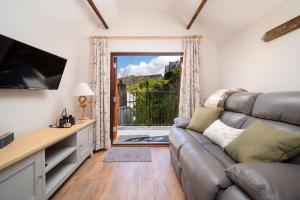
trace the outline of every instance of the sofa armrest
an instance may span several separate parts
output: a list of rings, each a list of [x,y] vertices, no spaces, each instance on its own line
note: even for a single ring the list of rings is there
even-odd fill
[[[239,164],[233,165],[226,169],[226,174],[230,179],[233,182],[242,189],[250,196],[254,199],[261,200],[271,200],[294,199],[300,199],[300,167],[299,165],[283,163],[245,163],[243,164]]]
[[[174,123],[177,128],[181,128],[186,129],[188,127],[189,123],[190,120],[186,119],[187,118],[178,117],[174,119]]]

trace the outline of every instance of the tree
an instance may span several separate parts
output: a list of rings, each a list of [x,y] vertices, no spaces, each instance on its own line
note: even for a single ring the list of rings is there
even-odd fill
[[[135,116],[136,118],[134,123],[137,125],[169,125],[173,123],[174,118],[178,113],[179,91],[179,83],[178,85],[180,70],[174,72],[170,71],[164,74],[163,78],[157,79],[150,79],[146,78],[142,80],[138,83],[133,85],[128,86],[127,91],[131,93],[135,96],[135,106],[134,104]]]

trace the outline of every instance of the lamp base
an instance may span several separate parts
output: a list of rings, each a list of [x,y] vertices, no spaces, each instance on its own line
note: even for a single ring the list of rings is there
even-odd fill
[[[85,96],[81,96],[77,98],[79,99],[78,100],[80,109],[80,118],[79,116],[78,120],[88,120],[89,118],[85,116],[85,109],[87,106],[87,97]]]

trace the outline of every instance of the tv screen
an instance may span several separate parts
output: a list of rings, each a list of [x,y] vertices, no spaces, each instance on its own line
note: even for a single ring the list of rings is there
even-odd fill
[[[67,61],[66,59],[31,46],[7,37],[0,34],[0,88],[27,89],[58,89],[62,76]]]

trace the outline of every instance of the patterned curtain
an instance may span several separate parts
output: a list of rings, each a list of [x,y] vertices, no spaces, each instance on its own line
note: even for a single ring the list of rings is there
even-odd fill
[[[201,58],[201,39],[199,38],[192,37],[184,40],[184,55],[182,68],[181,75],[180,92],[179,111],[179,117],[189,118],[191,117],[195,108],[203,104],[203,70],[201,64],[202,63]]]
[[[92,40],[92,52],[91,75],[91,80],[90,84],[93,91],[94,91],[95,95],[91,100],[91,111],[92,115],[96,122],[93,131],[93,135],[94,149],[97,150],[110,148],[111,144],[110,137],[110,74],[109,63],[108,46],[106,38],[98,38]]]

